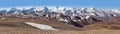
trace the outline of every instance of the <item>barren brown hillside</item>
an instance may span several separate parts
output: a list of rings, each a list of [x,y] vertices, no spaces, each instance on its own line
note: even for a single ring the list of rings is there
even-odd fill
[[[87,34],[97,34],[95,33],[100,34],[101,31],[103,34],[113,34],[111,32],[118,34],[120,29],[120,26],[118,22],[120,22],[119,20],[120,20],[119,18],[116,18],[112,20],[105,22],[101,22],[97,23],[97,21],[95,24],[91,24],[83,27],[83,28],[71,26],[71,25],[64,24],[63,22],[60,22],[56,20],[48,20],[34,19],[29,19],[25,18],[27,19],[20,18],[16,18],[4,17],[4,20],[1,16],[0,21],[0,33],[3,34],[9,34],[7,33],[14,34],[35,34],[39,33],[44,34],[80,34],[78,33]],[[26,22],[32,22],[37,23],[44,24],[52,26],[57,29],[59,29],[59,31],[53,31],[41,30],[34,27],[30,26],[24,23]],[[117,32],[114,32],[115,31]]]

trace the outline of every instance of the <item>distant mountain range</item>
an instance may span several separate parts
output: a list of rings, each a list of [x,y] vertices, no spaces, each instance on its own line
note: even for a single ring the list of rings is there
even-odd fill
[[[5,9],[1,10],[0,9],[0,14],[6,14],[10,15],[17,14],[29,15],[30,14],[39,16],[43,16],[45,14],[49,14],[47,13],[55,15],[57,14],[61,14],[60,13],[64,15],[71,16],[80,15],[84,16],[88,15],[89,16],[93,16],[106,17],[115,17],[120,15],[119,12],[120,14],[120,10],[119,9],[115,9],[107,10],[103,9],[89,8],[72,8],[58,7],[37,7],[35,8],[28,8],[30,9],[26,8],[28,9],[24,8],[20,9],[16,8],[11,8],[8,10]]]
[[[35,7],[31,8],[26,8],[28,9],[24,8],[21,9],[17,8],[11,8],[8,10],[5,9],[1,10],[0,11],[0,15],[5,16],[13,16],[21,18],[25,18],[30,17],[34,18],[47,19],[57,19],[58,21],[62,21],[68,24],[74,24],[74,26],[80,27],[82,26],[77,23],[80,23],[81,24],[80,22],[82,22],[82,24],[87,24],[91,24],[88,22],[90,21],[86,19],[94,20],[92,23],[95,21],[103,21],[104,20],[113,18],[118,17],[120,16],[120,10],[118,9],[113,9],[109,10],[105,9],[89,8],[71,8],[67,7],[69,8],[61,7],[39,7],[33,8]],[[81,25],[83,26],[85,25]]]

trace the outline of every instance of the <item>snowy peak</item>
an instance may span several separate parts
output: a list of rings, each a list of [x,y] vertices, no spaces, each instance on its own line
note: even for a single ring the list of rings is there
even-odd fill
[[[50,13],[49,14],[49,16],[52,12],[52,16],[54,12],[54,15],[57,15],[57,13],[61,13],[61,14],[69,16],[78,15],[82,15],[83,16],[88,15],[92,16],[90,15],[95,16],[106,17],[107,16],[112,17],[109,15],[116,15],[116,16],[120,15],[119,12],[120,14],[120,10],[116,9],[108,10],[109,11],[105,10],[104,10],[93,8],[77,8],[63,7],[33,7],[29,8],[19,8],[21,9],[17,8],[12,8],[8,10],[0,10],[1,14],[7,13],[5,14],[12,14],[10,15],[15,14],[20,14],[18,13],[25,15],[30,15],[28,14],[34,15],[38,15],[38,16],[46,14]]]

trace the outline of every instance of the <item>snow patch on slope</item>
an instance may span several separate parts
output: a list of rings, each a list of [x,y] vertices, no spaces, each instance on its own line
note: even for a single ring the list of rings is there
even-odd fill
[[[24,22],[27,24],[34,27],[45,30],[59,30],[52,27],[52,26],[41,24],[39,24],[31,22]]]

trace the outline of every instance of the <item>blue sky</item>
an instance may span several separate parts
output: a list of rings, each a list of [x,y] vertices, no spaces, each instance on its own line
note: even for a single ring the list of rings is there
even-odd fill
[[[1,8],[8,7],[17,7],[20,6],[18,7],[23,6],[59,6],[72,7],[91,7],[104,8],[120,8],[120,0],[0,0],[0,8],[3,7]]]

